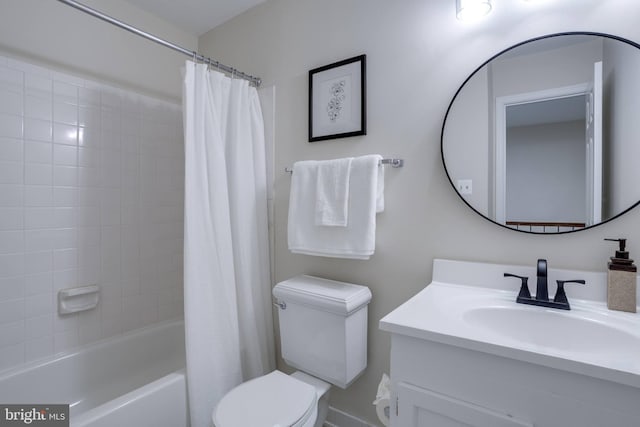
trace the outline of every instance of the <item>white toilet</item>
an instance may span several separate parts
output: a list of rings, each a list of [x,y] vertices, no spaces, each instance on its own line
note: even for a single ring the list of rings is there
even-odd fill
[[[282,357],[291,366],[300,370],[290,375],[285,374],[277,370],[239,385],[224,396],[213,411],[212,418],[215,427],[321,427],[327,415],[330,383],[346,389],[367,367],[367,306],[371,298],[371,292],[367,287],[308,276],[298,276],[277,284],[272,291],[279,307],[280,338]]]

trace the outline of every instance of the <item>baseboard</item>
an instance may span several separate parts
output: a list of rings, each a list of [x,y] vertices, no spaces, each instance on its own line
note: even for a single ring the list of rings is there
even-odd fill
[[[324,424],[325,427],[380,427],[376,424],[372,424],[359,418],[345,412],[337,409],[330,406],[328,411],[327,418]]]

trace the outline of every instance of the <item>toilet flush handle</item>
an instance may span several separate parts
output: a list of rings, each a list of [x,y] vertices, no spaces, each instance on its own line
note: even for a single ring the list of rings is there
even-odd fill
[[[284,301],[280,302],[279,301],[275,301],[274,300],[273,305],[279,307],[280,309],[285,310],[286,308],[287,307],[285,302]]]

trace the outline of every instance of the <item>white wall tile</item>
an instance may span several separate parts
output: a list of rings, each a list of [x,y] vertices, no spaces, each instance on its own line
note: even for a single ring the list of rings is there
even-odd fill
[[[24,164],[21,162],[12,162],[0,161],[0,183],[5,184],[22,184],[24,177]]]
[[[78,205],[78,187],[69,187],[53,186],[53,206],[58,207],[72,207]]]
[[[33,90],[45,93],[51,94],[53,89],[52,82],[51,78],[49,78],[50,72],[48,72],[43,69],[41,73],[33,70],[36,68],[31,68],[25,75],[25,88],[28,90]]]
[[[52,141],[52,124],[50,121],[26,117],[25,116],[24,123],[24,135],[25,139],[33,140],[46,141]]]
[[[53,121],[56,122],[71,125],[78,125],[78,118],[79,114],[77,105],[59,101],[59,97],[55,95],[53,106]]]
[[[25,341],[25,361],[29,362],[45,358],[53,354],[53,335],[48,335],[37,339],[29,340]]]
[[[59,144],[74,145],[78,145],[78,127],[76,126],[53,122],[53,141]]]
[[[39,163],[26,163],[24,166],[24,178],[25,184],[30,185],[52,185],[53,179],[53,170],[51,164]]]
[[[181,314],[181,266],[183,155],[180,107],[16,60],[0,57],[0,369],[45,357],[70,348]],[[96,310],[69,316],[58,316],[55,296],[59,289],[98,283],[101,287],[101,302]]]
[[[25,214],[24,219],[24,225],[25,229],[35,229],[52,228],[54,224],[53,217],[53,208],[49,207],[29,207],[24,210]]]
[[[56,333],[54,336],[54,353],[62,352],[66,351],[78,346],[79,342],[78,330],[77,329]]]
[[[25,141],[24,146],[24,161],[31,163],[40,163],[51,164],[53,157],[53,146],[51,142],[31,141]]]
[[[79,285],[78,278],[78,272],[75,268],[71,270],[55,271],[53,273],[53,289],[55,295],[61,289],[71,288]]]
[[[24,204],[24,187],[21,185],[4,184],[0,184],[0,208],[6,207],[13,208],[21,208]]]
[[[16,276],[10,277],[0,278],[0,302],[5,300],[23,298],[25,294],[25,284],[23,276]]]
[[[47,251],[32,252],[28,252],[24,254],[24,270],[27,275],[47,272],[52,270],[53,266],[53,261],[52,252],[47,250]]]
[[[73,269],[77,268],[78,264],[78,253],[77,249],[62,249],[58,250],[55,250],[53,254],[53,269],[56,271]]]
[[[14,299],[10,300],[0,301],[0,324],[12,323],[20,321],[24,318],[25,312],[25,308],[24,299]]]
[[[23,72],[14,69],[8,68],[5,66],[0,66],[0,87],[4,90],[8,90],[16,92],[23,92],[24,81]]]
[[[31,296],[39,294],[44,294],[46,293],[51,294],[53,291],[53,276],[51,272],[41,273],[32,275],[28,275],[24,277],[24,294],[27,296]]]
[[[27,319],[33,317],[53,313],[53,298],[52,294],[46,293],[48,294],[40,294],[29,296],[25,298],[25,314]]]
[[[4,254],[19,253],[24,252],[24,233],[21,229],[17,231],[0,231],[0,254]]]
[[[25,262],[24,258],[24,254],[20,253],[21,254],[14,254],[0,255],[0,278],[7,277],[20,276],[24,274],[24,266]]]
[[[49,122],[51,122],[53,117],[53,111],[52,98],[49,96],[38,96],[34,94],[26,94],[25,98],[24,115],[29,118],[38,119]]]
[[[63,229],[53,229],[53,249],[68,249],[77,248],[78,230],[77,228],[67,228]]]
[[[35,339],[45,337],[47,336],[52,337],[53,335],[53,316],[50,312],[49,314],[42,314],[37,316],[31,317],[26,319],[26,339]]]
[[[23,144],[21,140],[12,138],[0,137],[0,161],[6,161],[19,162],[23,161]]]
[[[8,90],[4,90],[0,89],[0,113],[4,113],[8,114],[22,116],[24,109],[23,100],[23,96],[21,92],[16,92]]]
[[[0,347],[11,346],[22,342],[25,332],[25,320],[21,320],[16,322],[0,324]]]
[[[55,165],[68,166],[77,166],[78,162],[78,150],[76,146],[65,145],[59,144],[53,144],[53,162]]]
[[[4,346],[0,346],[0,370],[2,370],[24,363],[25,350],[24,349],[24,341],[14,345]]]
[[[47,186],[36,186],[28,185],[24,187],[24,207],[43,207],[52,206],[53,202],[53,192],[51,187]]]
[[[78,168],[74,166],[61,166],[55,165],[53,168],[53,184],[56,186],[67,186],[76,187],[78,184]]]
[[[16,115],[12,115],[0,113],[0,137],[17,138],[23,138],[23,120],[21,116]]]
[[[4,231],[9,230],[13,230],[22,229],[24,226],[24,208],[8,208],[0,207],[0,230]],[[1,198],[1,191],[0,196]]]

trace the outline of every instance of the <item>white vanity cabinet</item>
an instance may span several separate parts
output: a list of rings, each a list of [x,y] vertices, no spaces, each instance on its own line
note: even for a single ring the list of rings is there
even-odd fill
[[[441,343],[393,334],[391,356],[392,401],[398,407],[391,410],[391,427],[514,427],[525,426],[550,427],[640,427],[640,389],[582,375]]]
[[[549,340],[557,346],[566,343],[567,349],[545,347],[545,343],[520,343],[483,330],[467,320],[467,315],[478,307],[458,308],[468,299],[471,304],[480,304],[484,307],[501,307],[502,302],[490,302],[487,298],[494,290],[480,290],[476,296],[472,289],[454,285],[451,292],[443,282],[435,282],[381,320],[380,328],[391,333],[391,357],[390,376],[392,384],[391,427],[512,427],[525,426],[548,427],[640,427],[640,358],[634,336],[630,335],[617,354],[610,351],[613,344],[604,345],[574,336],[571,330],[548,328],[543,335],[565,334]],[[586,314],[588,303],[582,304],[576,300],[575,316],[596,319],[597,312]],[[640,330],[640,317],[620,315],[620,321]],[[526,342],[528,328],[538,328],[536,324],[517,325]],[[526,307],[524,312],[533,313],[550,309]],[[517,294],[499,291],[499,299],[506,295],[509,300]],[[434,280],[442,270],[434,267]],[[619,314],[605,313],[606,317],[615,318]],[[542,311],[544,315],[553,317],[556,313]],[[559,323],[566,318],[557,316]]]

